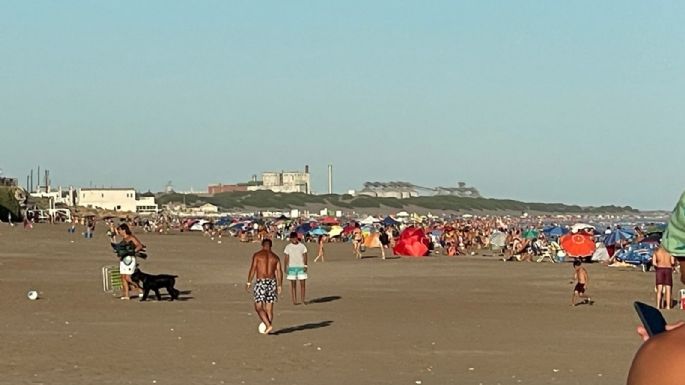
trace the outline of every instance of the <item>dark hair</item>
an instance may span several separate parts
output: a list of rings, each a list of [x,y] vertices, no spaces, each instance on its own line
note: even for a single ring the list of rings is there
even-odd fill
[[[268,246],[270,248],[272,247],[272,243],[271,239],[266,238],[262,240],[262,247]]]
[[[291,232],[289,236],[289,238],[299,238],[297,232]]]
[[[573,266],[576,267],[581,266],[582,262],[578,259],[575,259],[573,263]]]
[[[130,235],[132,235],[132,233],[129,227],[126,223],[121,223],[117,228],[117,229],[125,232],[125,234]]]

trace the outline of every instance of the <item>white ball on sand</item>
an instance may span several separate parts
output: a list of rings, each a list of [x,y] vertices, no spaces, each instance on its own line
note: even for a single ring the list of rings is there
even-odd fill
[[[38,298],[38,292],[34,290],[32,290],[27,293],[27,295],[28,299],[33,300],[39,299]]]
[[[220,240],[219,239],[218,244],[222,244],[222,241]]]
[[[264,334],[265,333],[267,328],[265,324],[262,322],[261,322],[258,327],[258,330],[260,334]]]

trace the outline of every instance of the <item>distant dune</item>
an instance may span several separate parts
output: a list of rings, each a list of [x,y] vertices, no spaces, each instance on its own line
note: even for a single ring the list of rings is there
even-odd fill
[[[376,198],[365,196],[337,195],[308,195],[300,193],[276,193],[269,191],[256,191],[254,192],[240,192],[222,193],[211,196],[171,193],[157,196],[158,204],[165,204],[174,202],[195,205],[210,203],[226,210],[247,209],[309,209],[309,210],[326,208],[334,210],[388,213],[395,211],[428,212],[456,212],[475,211],[493,213],[523,213],[596,214],[633,214],[639,211],[628,206],[623,207],[615,206],[585,207],[555,203],[531,203],[512,200],[480,198],[467,198],[452,196],[419,197],[406,199],[384,198]]]

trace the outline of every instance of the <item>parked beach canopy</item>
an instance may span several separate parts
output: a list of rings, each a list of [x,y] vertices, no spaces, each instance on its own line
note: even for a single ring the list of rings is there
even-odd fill
[[[395,255],[418,257],[426,256],[429,250],[427,244],[427,239],[424,231],[420,228],[410,226],[402,232],[398,241],[393,250]]]

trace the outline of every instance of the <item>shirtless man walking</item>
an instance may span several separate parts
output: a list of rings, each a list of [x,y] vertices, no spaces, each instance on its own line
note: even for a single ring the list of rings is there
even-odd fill
[[[652,262],[656,269],[656,299],[657,309],[663,309],[665,303],[665,309],[671,309],[671,303],[673,281],[672,277],[675,260],[673,256],[660,246],[654,253]]]
[[[273,305],[282,290],[282,286],[283,274],[279,257],[271,251],[272,242],[269,238],[262,241],[262,249],[253,255],[246,285],[247,293],[252,285],[253,278],[256,274],[256,280],[253,291],[255,305],[255,309],[260,319],[266,327],[264,334],[267,335],[273,330]]]

